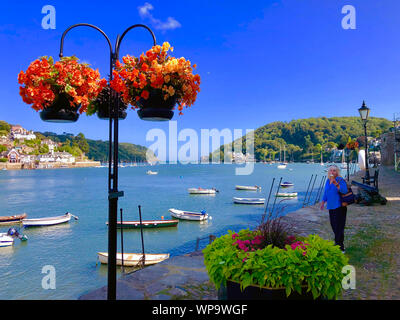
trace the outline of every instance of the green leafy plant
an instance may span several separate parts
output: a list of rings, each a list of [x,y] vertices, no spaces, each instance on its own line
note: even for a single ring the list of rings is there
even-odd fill
[[[311,291],[315,300],[320,296],[330,299],[336,299],[341,292],[341,283],[344,276],[341,269],[348,264],[348,259],[332,241],[325,240],[316,235],[310,235],[306,237],[297,237],[291,236],[283,249],[271,244],[264,247],[259,241],[253,241],[262,237],[260,230],[253,231],[246,229],[236,233],[231,231],[227,234],[218,238],[203,250],[205,263],[210,279],[218,288],[228,280],[239,282],[242,290],[251,285],[270,288],[285,288],[287,297],[293,291],[302,292],[302,287],[306,287],[307,292]]]

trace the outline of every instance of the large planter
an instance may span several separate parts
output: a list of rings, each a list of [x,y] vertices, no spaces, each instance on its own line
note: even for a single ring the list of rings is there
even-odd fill
[[[171,120],[174,114],[172,110],[176,103],[176,96],[170,97],[166,100],[164,100],[164,94],[161,89],[154,89],[150,91],[148,99],[141,98],[137,103],[139,107],[138,113],[139,117],[143,120],[154,121],[166,121]]]
[[[223,296],[219,298],[230,300],[313,300],[313,296],[311,292],[306,292],[308,286],[304,286],[303,288],[302,294],[300,294],[296,291],[292,291],[290,295],[287,298],[285,288],[267,288],[256,286],[250,286],[246,287],[242,292],[240,288],[240,283],[228,280],[227,284],[225,289],[220,291]]]
[[[97,110],[96,112],[98,117],[99,118],[103,120],[109,120],[110,116],[109,107],[109,105],[110,87],[105,87],[99,95],[95,102],[94,103]],[[125,119],[127,116],[127,106],[122,100],[119,94],[116,100],[117,102],[118,100],[118,119],[121,120]]]
[[[64,123],[71,122],[76,122],[80,116],[78,112],[80,105],[73,107],[70,104],[70,100],[69,96],[64,93],[57,95],[52,105],[43,109],[40,113],[40,117],[43,121],[50,122]]]

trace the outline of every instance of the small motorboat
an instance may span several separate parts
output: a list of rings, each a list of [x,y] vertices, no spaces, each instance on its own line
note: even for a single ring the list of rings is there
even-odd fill
[[[122,255],[121,253],[117,253],[117,265],[120,266],[122,265],[122,257],[124,266],[130,267],[134,267],[139,265],[144,255],[140,253],[125,253]],[[144,265],[151,265],[156,264],[165,260],[169,258],[169,254],[150,254],[146,253],[144,256]],[[102,264],[108,264],[108,252],[98,252],[98,256],[99,260]]]
[[[297,197],[298,193],[296,192],[289,192],[285,193],[283,192],[279,192],[281,193],[277,193],[276,196],[277,197]]]
[[[171,208],[169,211],[173,217],[180,219],[186,220],[199,221],[207,220],[209,218],[211,219],[207,213],[203,210],[203,211],[199,213],[195,212],[185,211]]]
[[[140,221],[123,221],[121,224],[121,221],[117,221],[117,228],[128,228],[132,229],[141,228],[150,228],[171,227],[176,227],[179,221],[180,220],[142,220],[142,224],[140,224]],[[108,225],[108,221],[106,224]]]
[[[0,216],[0,225],[14,224],[19,223],[25,218],[27,217],[27,214],[25,213],[22,214],[9,216]]]
[[[288,166],[286,164],[282,163],[278,165],[277,168],[280,169],[284,169]]]
[[[293,187],[294,185],[293,183],[289,182],[282,182],[280,186],[283,188]]]
[[[157,175],[158,173],[159,172],[155,171],[148,170],[146,173],[146,174],[151,175]]]
[[[239,204],[257,205],[261,205],[265,203],[265,198],[242,198],[234,197],[233,199],[234,203]]]
[[[256,185],[254,186],[246,186],[236,185],[236,190],[240,190],[253,191],[261,191],[261,187]]]
[[[23,218],[22,223],[24,227],[44,226],[48,226],[55,225],[65,223],[70,221],[71,217],[74,217],[77,221],[78,219],[79,218],[75,216],[68,212],[67,213],[61,216],[51,217],[40,218],[28,219],[24,219]]]
[[[11,246],[13,245],[14,241],[13,237],[9,236],[8,233],[0,233],[0,247],[4,247]]]
[[[198,188],[189,188],[188,190],[189,194],[215,194],[219,191],[214,188],[208,189],[200,188],[200,187]]]

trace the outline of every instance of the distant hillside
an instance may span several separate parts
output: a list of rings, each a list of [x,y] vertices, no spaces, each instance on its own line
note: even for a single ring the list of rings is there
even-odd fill
[[[294,120],[287,122],[283,122],[279,121],[270,123],[255,130],[254,135],[254,142],[255,158],[258,160],[264,160],[277,159],[279,156],[279,150],[285,146],[287,158],[289,160],[301,161],[307,159],[312,156],[318,156],[321,150],[336,148],[340,144],[346,144],[349,138],[356,139],[364,135],[363,128],[359,117],[335,117],[331,118],[322,117],[318,118],[313,118]],[[371,117],[368,122],[368,136],[373,137],[379,137],[382,133],[387,132],[392,125],[392,122],[384,118],[375,118]],[[246,153],[245,140],[244,136],[242,143],[242,152]],[[219,152],[222,158],[224,146],[213,152]]]
[[[75,136],[69,133],[58,134],[51,132],[46,132],[42,133],[35,133],[51,139],[56,142],[60,142],[64,144],[68,143],[73,145],[84,146],[86,156],[90,159],[104,162],[108,161],[108,141],[86,139],[82,133]],[[148,149],[146,147],[129,143],[119,143],[119,160],[123,162],[137,162],[146,161],[146,153]],[[153,160],[156,160],[156,158],[152,152]]]

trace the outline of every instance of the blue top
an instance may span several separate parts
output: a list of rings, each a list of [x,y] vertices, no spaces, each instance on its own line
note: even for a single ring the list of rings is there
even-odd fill
[[[348,192],[347,185],[344,179],[340,177],[336,177],[336,182],[340,183],[339,184],[339,191],[338,188],[332,183],[331,185],[329,180],[326,181],[326,183],[324,193],[322,200],[327,203],[327,209],[329,210],[338,208],[342,206],[341,198],[340,193],[345,194]]]

